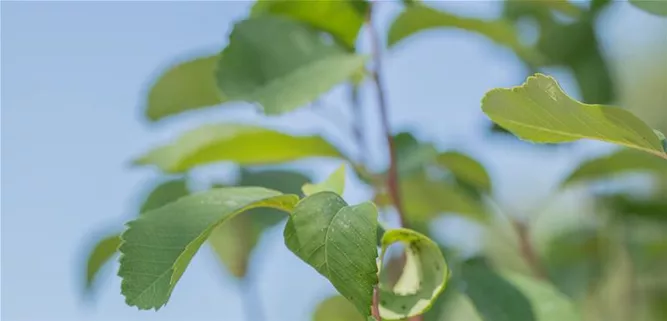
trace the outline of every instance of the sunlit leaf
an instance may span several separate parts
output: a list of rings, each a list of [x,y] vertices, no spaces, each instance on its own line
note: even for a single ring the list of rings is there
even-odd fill
[[[85,288],[87,292],[92,290],[93,283],[98,273],[103,266],[113,258],[120,244],[120,236],[116,234],[101,239],[93,248],[88,257],[86,268]]]
[[[286,213],[280,210],[269,208],[255,208],[233,218],[216,228],[209,237],[208,242],[222,263],[233,276],[240,278],[244,277],[247,273],[252,253],[260,238],[266,229],[277,224],[287,217]],[[308,182],[308,178],[299,173],[280,170],[266,170],[254,172],[242,169],[240,180],[234,185],[239,186],[257,186],[272,189],[287,194],[298,194],[302,185]]]
[[[302,188],[304,195],[308,196],[319,192],[326,191],[330,191],[340,195],[342,195],[345,187],[345,165],[341,165],[337,170],[330,174],[328,178],[322,182],[315,184],[306,183]]]
[[[455,151],[450,151],[439,154],[436,159],[437,164],[445,168],[449,171],[461,182],[483,192],[491,194],[492,189],[491,180],[489,175],[482,164],[469,156]]]
[[[517,289],[514,285],[495,272],[480,258],[475,258],[465,262],[461,268],[461,279],[465,284],[461,287],[464,294],[468,296],[479,314],[484,321],[514,321],[518,320],[527,321],[535,321],[536,319],[531,304],[523,293]]]
[[[127,224],[127,229],[121,235],[122,242],[119,249],[121,253],[119,275],[122,279],[121,292],[125,296],[127,304],[142,309],[159,309],[167,302],[174,288],[193,257],[215,228],[234,216],[252,208],[267,207],[291,211],[299,199],[296,195],[284,195],[277,191],[256,187],[236,187],[215,189],[187,196],[167,205],[148,212]]]
[[[476,199],[459,187],[444,181],[432,180],[428,178],[425,174],[420,173],[407,177],[402,177],[400,183],[400,192],[402,196],[404,210],[408,221],[421,222],[429,221],[439,214],[449,213],[463,216],[478,221],[483,222],[488,219],[488,214],[483,205]],[[374,200],[378,206],[389,206],[392,204],[387,193],[378,193]]]
[[[337,1],[323,0],[301,1],[279,0],[260,0],[252,8],[251,16],[257,16],[267,14],[280,15],[306,23],[317,29],[330,33],[350,50],[354,49],[357,37],[361,28],[365,21],[365,16],[368,5],[367,1],[353,0],[341,0]]]
[[[378,283],[376,259],[378,255],[376,246],[377,228],[377,210],[373,204],[368,202],[352,206],[348,206],[342,198],[333,192],[325,191],[307,197],[299,202],[289,219],[284,231],[285,243],[290,250],[328,279],[341,295],[354,304],[357,310],[365,316],[371,315],[373,288]]]
[[[485,96],[482,102],[482,109],[494,122],[507,129],[522,139],[537,143],[558,143],[575,141],[581,139],[593,139],[617,144],[641,150],[667,159],[667,154],[663,151],[660,141],[651,128],[634,115],[624,109],[608,106],[583,104],[567,96],[552,77],[537,74],[532,76],[521,86],[510,88],[500,88],[489,91]]]
[[[355,308],[348,300],[341,296],[337,295],[326,299],[318,305],[311,321],[362,321],[366,320]]]
[[[185,133],[171,144],[155,148],[135,161],[139,165],[154,165],[166,172],[184,172],[194,167],[216,162],[229,161],[235,162],[241,165],[263,165],[287,162],[309,157],[341,157],[340,152],[321,137],[317,136],[293,136],[270,129],[256,126],[241,124],[213,124],[203,126]]]
[[[455,28],[465,30],[482,35],[501,45],[508,47],[515,51],[517,55],[526,61],[532,63],[538,63],[542,59],[539,53],[522,44],[514,27],[509,22],[502,20],[485,20],[474,18],[463,17],[442,11],[437,10],[423,5],[413,5],[405,8],[392,24],[388,36],[388,45],[393,46],[410,36],[419,32],[436,28]]]
[[[217,79],[220,90],[226,94],[230,100],[238,100],[259,103],[266,114],[277,114],[288,112],[311,102],[338,84],[347,80],[364,65],[365,58],[346,51],[343,47],[326,42],[319,32],[302,23],[282,17],[263,15],[237,23],[230,37],[229,44],[223,52],[219,64]]]
[[[667,0],[629,0],[631,4],[649,13],[661,16],[667,16]]]
[[[217,89],[215,74],[216,67],[219,59],[219,55],[214,55],[197,58],[183,62],[171,67],[161,75],[149,90],[147,100],[146,115],[149,120],[155,121],[190,110],[218,105],[226,101],[226,97]]]
[[[621,174],[636,172],[650,173],[667,177],[667,161],[656,157],[652,155],[629,149],[622,149],[614,153],[586,161],[576,169],[563,181],[563,186],[572,184],[592,181],[607,178],[611,178]]]
[[[382,241],[382,259],[390,245],[399,242],[405,244],[406,256],[406,262],[402,274],[398,281],[393,287],[380,283],[378,288],[380,302],[378,307],[380,315],[383,320],[398,320],[422,314],[429,310],[434,301],[443,291],[450,276],[450,272],[443,255],[438,245],[427,237],[417,232],[406,229],[388,230],[384,235]]]
[[[574,303],[550,284],[549,283],[518,274],[505,273],[504,277],[518,288],[529,300],[532,306],[538,321],[561,321],[565,320],[572,321],[582,321],[582,315]]]

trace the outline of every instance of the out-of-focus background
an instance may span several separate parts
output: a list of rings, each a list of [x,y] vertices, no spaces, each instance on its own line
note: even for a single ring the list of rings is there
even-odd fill
[[[173,63],[200,53],[215,53],[224,47],[233,23],[245,17],[253,3],[246,1],[195,2],[141,1],[134,2],[8,1],[1,6],[2,201],[1,314],[6,321],[61,320],[245,320],[237,282],[219,265],[211,251],[201,251],[186,272],[167,306],[156,313],[126,306],[120,292],[120,279],[115,276],[117,262],[105,267],[96,283],[94,296],[84,296],[84,261],[93,241],[135,216],[138,204],[159,173],[153,170],[130,168],[129,161],[148,149],[202,123],[232,120],[257,121],[256,110],[241,102],[230,107],[206,109],[157,124],[147,124],[143,112],[146,91],[156,76]],[[505,210],[517,216],[529,216],[547,207],[536,228],[546,230],[557,224],[583,224],[590,219],[586,188],[569,191],[554,201],[552,195],[561,178],[586,159],[605,153],[613,146],[591,141],[556,147],[536,147],[490,131],[490,123],[480,110],[480,99],[490,88],[520,85],[528,71],[511,51],[476,35],[457,29],[430,30],[385,55],[385,72],[392,128],[411,131],[419,140],[432,141],[441,149],[456,148],[476,157],[491,172],[495,193]],[[667,132],[667,19],[647,14],[622,0],[606,7],[596,24],[601,50],[608,62],[616,88],[614,104],[629,107],[654,127]],[[251,288],[261,303],[266,321],[308,320],[317,303],[335,292],[328,282],[284,247],[281,227],[273,227],[261,240],[249,273]],[[305,109],[270,120],[298,132],[321,133],[343,147],[351,139],[325,119],[348,116],[345,93],[337,88],[323,99],[321,110]],[[434,223],[438,240],[472,253],[481,249],[481,228],[459,219],[443,218]],[[377,169],[387,165],[372,89],[363,94],[370,149],[365,153]],[[462,15],[493,18],[501,14],[502,1],[442,1],[428,4]],[[400,2],[381,1],[378,6],[378,24],[384,32],[401,8]],[[546,71],[557,78],[568,94],[582,99],[572,73],[563,68],[553,68]],[[194,172],[203,183],[233,172],[223,164]],[[350,204],[366,200],[371,194],[356,182],[345,194]],[[313,178],[319,179],[338,166],[334,161],[308,165]],[[644,186],[643,179],[623,183],[631,189]],[[533,38],[527,21],[524,37]]]

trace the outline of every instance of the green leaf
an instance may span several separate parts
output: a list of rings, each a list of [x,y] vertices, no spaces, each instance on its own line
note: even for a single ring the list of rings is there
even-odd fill
[[[263,0],[256,3],[252,8],[251,17],[268,14],[284,16],[299,21],[306,23],[315,28],[329,33],[332,35],[350,50],[354,51],[355,46],[358,34],[365,21],[365,14],[368,9],[368,5],[367,1],[351,0],[330,1],[328,0],[300,1],[278,0]]]
[[[483,165],[468,155],[453,151],[449,151],[438,155],[436,159],[437,164],[447,169],[461,182],[483,192],[490,194],[492,190],[491,180],[489,175],[483,166]]]
[[[92,290],[93,283],[100,269],[114,256],[120,244],[120,236],[116,234],[100,240],[93,248],[88,257],[86,268],[85,290],[88,292]]]
[[[276,16],[261,16],[238,23],[231,34],[228,47],[222,52],[217,75],[218,87],[232,100],[239,100],[257,103],[263,107],[265,113],[273,115],[288,112],[311,102],[331,89],[336,85],[349,79],[364,65],[365,57],[349,53],[343,48],[334,44],[327,43],[317,31],[299,22]]]
[[[238,278],[244,278],[247,272],[252,253],[260,238],[266,229],[275,225],[287,217],[283,211],[270,208],[256,208],[237,216],[216,228],[211,234],[208,241],[222,263],[232,275]],[[243,169],[237,186],[257,186],[275,190],[287,194],[298,194],[302,185],[310,180],[303,175],[295,172],[278,170],[268,170],[253,172]]]
[[[292,161],[307,157],[342,157],[339,151],[320,136],[293,136],[270,129],[257,126],[241,124],[212,124],[203,126],[185,133],[171,144],[156,148],[134,161],[139,165],[153,165],[166,172],[183,172],[198,166],[217,162],[228,161],[235,162],[241,165],[263,165],[280,163]]]
[[[663,150],[664,149],[666,153],[667,151],[667,137],[661,132],[657,130],[654,130],[654,131],[656,135],[660,140],[663,146]]]
[[[312,319],[314,321],[362,321],[366,320],[355,308],[348,300],[341,296],[337,295],[326,299],[318,305]]]
[[[461,268],[461,278],[464,283],[463,291],[471,300],[477,311],[484,321],[535,321],[536,319],[531,305],[526,296],[513,285],[495,272],[481,259],[476,258],[466,261]]]
[[[127,228],[121,236],[122,242],[119,249],[121,253],[119,275],[122,279],[121,289],[128,305],[136,306],[140,309],[159,309],[167,302],[174,288],[193,257],[215,228],[238,214],[253,208],[268,207],[288,211],[292,210],[298,200],[297,195],[284,195],[276,191],[257,187],[237,187],[216,189],[187,196],[167,205],[148,212],[127,224]]]
[[[140,209],[140,213],[144,213],[151,210],[159,208],[180,198],[189,194],[186,181],[183,179],[176,179],[167,181],[166,181],[157,185],[146,198]]]
[[[449,213],[461,215],[480,222],[484,222],[488,220],[488,214],[483,205],[477,200],[458,186],[447,183],[449,182],[431,180],[424,173],[420,173],[407,177],[401,177],[400,186],[400,192],[402,196],[404,209],[408,220],[412,223],[421,222],[427,222],[441,213]],[[377,194],[374,200],[378,206],[384,207],[392,204],[389,197],[386,193],[382,192]]]
[[[663,0],[629,0],[634,6],[643,10],[646,12],[656,15],[663,16],[667,16],[667,1]]]
[[[647,221],[656,222],[667,221],[667,200],[658,195],[654,197],[646,198],[638,198],[623,194],[614,194],[602,197],[599,197],[599,201],[615,215],[622,218],[638,218]]]
[[[538,52],[522,44],[515,29],[509,22],[502,20],[497,20],[489,21],[480,19],[463,17],[424,6],[415,4],[407,7],[396,19],[392,24],[388,36],[388,45],[393,46],[410,36],[419,32],[436,28],[456,28],[465,30],[482,35],[501,45],[508,47],[515,51],[517,55],[526,61],[535,64],[540,62],[542,58]]]
[[[582,317],[574,303],[556,289],[551,284],[522,275],[505,273],[504,277],[513,284],[528,298],[539,321],[581,321]]]
[[[521,86],[510,88],[500,88],[489,91],[485,96],[482,102],[482,109],[494,122],[510,131],[521,139],[537,143],[558,143],[575,141],[581,139],[593,139],[617,144],[641,150],[667,159],[667,154],[663,151],[660,141],[651,128],[631,113],[623,109],[609,106],[583,104],[567,96],[552,77],[537,74],[532,76]]]
[[[401,132],[393,137],[395,146],[399,173],[405,175],[410,175],[419,170],[423,169],[425,165],[433,162],[437,154],[435,147],[431,144],[418,142],[412,134],[408,132]]]
[[[226,101],[226,97],[217,88],[215,77],[215,71],[219,58],[218,54],[199,58],[183,62],[171,67],[161,75],[149,90],[145,113],[148,120],[155,121],[190,110],[218,105]]]
[[[325,191],[304,198],[296,207],[289,219],[284,231],[285,243],[290,250],[328,279],[338,292],[353,304],[362,315],[367,316],[371,314],[370,308],[372,303],[373,289],[378,281],[376,260],[378,255],[376,246],[377,228],[377,210],[373,204],[368,202],[353,206],[348,206],[342,198],[333,192]]]
[[[395,229],[385,232],[382,241],[382,252],[381,259],[383,259],[387,249],[390,245],[399,242],[405,244],[406,252],[406,262],[401,276],[394,286],[390,287],[381,282],[378,288],[380,301],[378,308],[382,320],[399,320],[422,314],[430,309],[431,305],[443,291],[450,276],[450,272],[444,257],[437,244],[424,235],[408,229]]]
[[[342,195],[345,187],[345,165],[343,164],[335,171],[324,181],[318,184],[314,184],[306,183],[302,188],[304,195],[308,196],[319,192],[326,191],[330,191],[340,195]]]
[[[565,186],[577,183],[588,182],[601,179],[614,177],[614,176],[630,172],[645,172],[660,175],[667,177],[667,161],[663,160],[652,155],[629,149],[622,149],[614,153],[602,157],[589,160],[584,162],[565,179],[562,185]]]

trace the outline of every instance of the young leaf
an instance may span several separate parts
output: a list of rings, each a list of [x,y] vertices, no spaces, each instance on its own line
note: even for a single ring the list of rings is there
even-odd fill
[[[638,118],[624,109],[608,106],[583,104],[567,96],[552,77],[538,74],[532,76],[521,86],[506,89],[502,88],[491,90],[485,96],[482,102],[482,109],[494,122],[505,128],[522,139],[537,143],[558,143],[575,141],[581,139],[594,139],[638,149],[667,159],[667,153],[663,150],[660,142],[654,131]]]
[[[465,262],[461,268],[461,279],[465,284],[463,292],[470,298],[477,311],[484,321],[514,321],[518,320],[527,321],[535,321],[536,319],[533,309],[527,297],[512,284],[496,273],[480,259],[472,259]]]
[[[311,321],[364,321],[366,320],[355,308],[348,300],[341,296],[337,295],[326,299],[318,305]]]
[[[393,137],[395,146],[399,173],[403,175],[412,175],[415,171],[422,170],[427,164],[432,163],[438,153],[432,144],[419,142],[410,132],[401,132]]]
[[[667,0],[629,0],[631,4],[632,4],[636,7],[641,9],[649,13],[660,16],[667,16]]]
[[[381,282],[378,288],[380,301],[378,306],[381,318],[385,320],[400,320],[422,314],[430,309],[433,302],[443,291],[450,276],[450,272],[444,257],[437,244],[424,235],[408,229],[396,229],[385,232],[382,241],[382,252],[381,259],[383,259],[387,249],[393,243],[400,242],[406,245],[406,262],[401,276],[396,284],[392,288]]]
[[[238,23],[231,34],[228,47],[222,52],[217,75],[218,87],[232,100],[240,100],[258,103],[263,107],[265,113],[273,115],[288,112],[309,103],[338,84],[348,79],[364,65],[365,58],[348,52],[344,48],[326,42],[320,33],[304,24],[283,17],[263,15]]]
[[[330,281],[333,286],[365,316],[371,315],[371,306],[374,286],[378,283],[376,259],[378,255],[376,246],[377,226],[377,210],[373,204],[368,202],[353,206],[348,206],[342,198],[333,192],[325,191],[309,196],[300,201],[289,218],[284,231],[284,237],[286,246],[301,259],[313,267]]]
[[[582,317],[574,303],[561,293],[549,283],[528,277],[516,274],[510,274],[508,273],[503,276],[518,288],[529,300],[532,306],[538,321],[561,321],[565,320],[572,321],[581,321]]]
[[[485,168],[479,162],[467,155],[453,151],[449,151],[438,155],[436,159],[437,164],[447,169],[460,181],[480,191],[490,194],[492,190],[491,180]]]
[[[298,200],[297,195],[284,195],[276,191],[255,187],[237,187],[216,189],[187,196],[167,205],[148,212],[127,224],[127,228],[121,236],[122,242],[119,249],[121,253],[119,275],[122,279],[122,292],[128,305],[144,309],[159,309],[167,302],[173,290],[192,258],[214,229],[236,215],[253,208],[268,207],[289,211],[293,209]]]
[[[667,177],[667,162],[652,155],[629,149],[622,149],[609,155],[587,161],[583,163],[566,178],[562,184],[564,186],[606,178],[630,172],[647,172]]]
[[[175,179],[160,183],[150,192],[140,209],[140,213],[144,213],[151,210],[159,208],[180,198],[189,194],[186,181],[183,179]]]
[[[216,162],[232,161],[242,165],[265,165],[292,161],[307,157],[341,157],[340,152],[321,137],[317,136],[293,136],[270,129],[256,126],[240,124],[214,124],[203,126],[185,133],[173,143],[152,150],[135,161],[139,165],[154,165],[166,172],[184,172],[194,167]]]
[[[238,278],[244,277],[247,272],[251,255],[261,236],[267,228],[274,226],[286,218],[286,214],[282,211],[270,208],[256,208],[241,214],[216,228],[209,237],[208,242],[222,263],[232,275]],[[278,170],[269,170],[254,172],[242,169],[240,180],[236,186],[257,186],[275,190],[287,194],[298,194],[302,185],[310,180],[303,175],[295,172]]]
[[[86,270],[85,288],[87,292],[91,291],[96,276],[99,271],[115,254],[120,244],[120,236],[116,234],[106,237],[98,242],[90,253],[87,261]]]
[[[465,30],[482,35],[501,45],[511,48],[519,56],[526,61],[534,64],[538,64],[542,58],[539,52],[533,50],[521,44],[515,29],[511,24],[503,20],[496,20],[490,21],[473,18],[462,17],[449,13],[441,11],[422,5],[416,4],[405,8],[392,24],[388,36],[388,45],[393,46],[411,35],[427,30],[437,28],[456,28]]]
[[[218,55],[209,56],[196,58],[173,66],[161,75],[149,90],[145,113],[148,120],[155,121],[190,110],[218,105],[226,101],[226,97],[217,89],[215,77],[215,70],[219,59]]]
[[[342,195],[345,187],[345,165],[343,164],[335,171],[324,181],[318,184],[314,184],[306,183],[302,188],[304,195],[308,196],[319,192],[326,191],[330,191],[340,195]]]
[[[354,51],[357,37],[361,28],[365,21],[365,16],[368,5],[366,1],[352,0],[329,1],[329,0],[300,1],[278,0],[263,0],[256,2],[252,9],[251,16],[253,17],[266,14],[270,14],[283,16],[306,23],[315,28],[331,34],[351,51]]]

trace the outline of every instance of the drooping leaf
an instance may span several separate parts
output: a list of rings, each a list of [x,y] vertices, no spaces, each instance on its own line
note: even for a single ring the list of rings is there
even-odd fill
[[[634,6],[643,10],[646,12],[656,15],[663,16],[667,16],[667,1],[663,0],[629,0]]]
[[[505,273],[504,277],[520,290],[529,300],[532,306],[538,321],[561,321],[565,320],[572,321],[581,321],[582,317],[580,312],[574,303],[550,284],[549,283],[518,274]]]
[[[338,296],[329,297],[318,305],[311,321],[362,321],[366,320],[355,308],[348,300],[341,296],[337,295]]]
[[[369,5],[366,1],[354,0],[331,1],[325,0],[303,1],[275,0],[263,0],[257,2],[252,9],[251,16],[254,17],[267,14],[278,15],[288,17],[306,23],[315,28],[329,33],[337,39],[350,50],[353,51],[355,47],[357,37],[361,28],[365,21],[365,15]]]
[[[293,161],[301,158],[312,157],[341,157],[340,152],[321,137],[317,136],[293,136],[270,129],[257,126],[241,124],[213,124],[203,126],[187,132],[170,144],[153,149],[134,162],[139,165],[154,165],[166,172],[183,172],[194,167],[216,162],[232,161],[242,165],[265,165]]]
[[[444,257],[437,244],[424,235],[408,229],[396,229],[385,232],[382,241],[382,252],[381,259],[383,259],[388,247],[393,244],[399,242],[405,244],[406,262],[399,280],[393,287],[380,283],[378,289],[380,302],[378,307],[380,315],[383,320],[400,320],[422,314],[429,310],[431,306],[444,289],[450,276],[450,272]]]
[[[667,158],[667,154],[663,151],[660,141],[651,128],[634,115],[624,109],[608,106],[583,104],[567,96],[552,77],[538,74],[532,76],[521,86],[510,88],[500,88],[489,91],[485,96],[482,102],[482,109],[494,122],[507,129],[522,139],[537,143],[558,143],[575,141],[581,139],[593,139],[617,144],[641,150],[658,156]]]
[[[236,187],[215,189],[187,196],[167,205],[148,212],[127,224],[127,228],[121,235],[122,242],[119,249],[121,253],[119,275],[122,279],[121,292],[125,296],[127,304],[142,309],[159,309],[167,302],[173,290],[192,258],[214,229],[236,215],[252,208],[267,207],[291,211],[299,199],[296,195],[284,195],[279,192],[259,187]]]
[[[302,188],[304,195],[308,196],[319,192],[326,191],[330,191],[340,195],[342,195],[345,187],[345,165],[343,164],[335,171],[324,181],[318,184],[314,184],[306,183]]]
[[[140,213],[144,213],[151,210],[156,209],[189,194],[186,181],[183,179],[174,179],[159,184],[150,192],[140,209]]]
[[[226,101],[226,97],[218,89],[216,83],[215,72],[219,58],[217,54],[198,58],[183,62],[171,67],[161,75],[149,90],[145,113],[148,120],[155,121],[190,110],[218,105]]]
[[[93,283],[99,271],[115,254],[120,244],[120,236],[117,234],[108,236],[100,240],[94,247],[88,257],[86,268],[85,290],[88,292],[92,290]]]
[[[465,261],[461,269],[461,279],[464,284],[461,288],[464,288],[463,293],[470,298],[477,311],[484,321],[514,321],[518,320],[527,321],[536,321],[535,314],[528,298],[511,283],[495,272],[480,258],[476,258]]]
[[[455,28],[465,30],[482,35],[501,45],[508,47],[515,51],[517,55],[526,61],[535,64],[539,63],[542,58],[539,52],[535,51],[521,43],[514,27],[506,21],[502,20],[485,20],[458,16],[453,14],[438,10],[422,5],[416,4],[405,8],[392,24],[388,36],[388,45],[393,46],[412,35],[427,30],[437,28]]]
[[[577,183],[587,182],[606,178],[610,178],[620,174],[632,172],[646,172],[667,177],[667,161],[663,160],[652,155],[629,149],[622,149],[614,153],[602,157],[589,160],[584,162],[565,179],[562,185],[565,186]]]
[[[368,202],[353,206],[348,206],[342,198],[333,192],[325,191],[308,196],[299,202],[289,219],[284,231],[284,237],[286,246],[301,259],[313,267],[331,282],[331,284],[365,316],[371,315],[373,288],[378,283],[376,259],[378,255],[376,246],[377,226],[377,210],[373,204]]]
[[[238,278],[244,277],[247,273],[252,253],[260,238],[266,229],[275,225],[287,217],[283,211],[270,208],[255,208],[233,218],[226,223],[219,226],[212,232],[208,241],[223,265],[227,268],[230,273]],[[257,186],[276,190],[285,194],[298,194],[302,185],[310,180],[300,173],[281,170],[266,170],[255,172],[242,169],[240,179],[236,186]]]
[[[477,200],[458,186],[442,181],[431,180],[424,173],[420,173],[407,177],[402,177],[400,183],[400,192],[402,196],[404,210],[407,220],[411,222],[428,222],[439,214],[448,213],[460,215],[477,221],[484,222],[488,219],[488,214],[483,205]],[[388,206],[392,204],[389,197],[386,193],[382,192],[377,194],[374,201],[379,206]]]
[[[342,47],[326,42],[319,32],[300,22],[277,16],[262,15],[238,23],[231,34],[229,44],[223,52],[219,64],[217,79],[220,90],[226,94],[230,100],[238,100],[259,103],[266,114],[278,114],[288,112],[311,102],[338,84],[347,80],[364,65],[365,57],[348,52]]]
[[[491,180],[489,175],[481,163],[469,156],[455,151],[449,151],[439,154],[436,159],[437,164],[445,168],[449,171],[460,181],[480,191],[491,194],[492,189]]]

